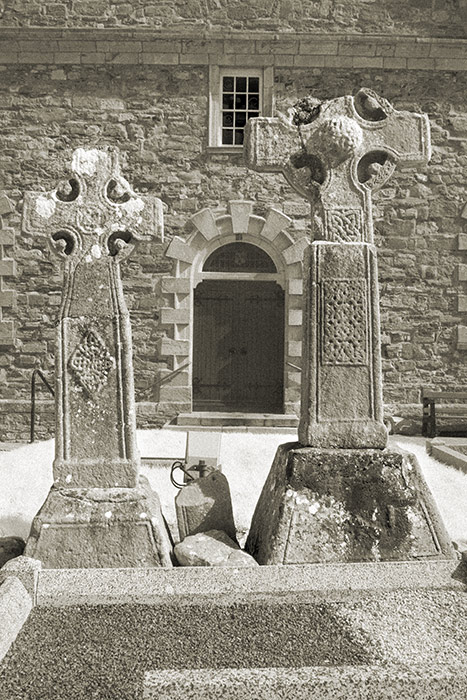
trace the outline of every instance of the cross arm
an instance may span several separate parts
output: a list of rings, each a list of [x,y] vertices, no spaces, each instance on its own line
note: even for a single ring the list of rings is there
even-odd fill
[[[126,245],[133,238],[137,240],[151,240],[154,236],[163,238],[163,206],[161,200],[154,197],[137,195],[120,173],[117,151],[88,150],[80,148],[74,151],[69,179],[61,181],[55,190],[47,192],[33,192],[26,194],[24,202],[22,227],[26,232],[49,234],[52,238],[52,248],[61,258],[73,252],[84,252],[91,248],[96,257],[109,254],[123,257],[123,247],[130,253],[131,247]]]
[[[261,172],[280,172],[284,170],[293,154],[301,150],[301,143],[297,128],[280,118],[260,117],[249,120],[245,132],[245,159],[248,167]]]

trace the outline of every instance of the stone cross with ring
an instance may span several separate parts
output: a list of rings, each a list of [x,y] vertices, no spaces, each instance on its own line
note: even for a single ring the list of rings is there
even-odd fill
[[[249,121],[245,141],[246,160],[249,167],[262,172],[281,172],[292,187],[310,201],[312,209],[313,242],[310,246],[305,296],[304,351],[302,374],[302,397],[299,441],[304,446],[346,448],[384,448],[388,439],[383,419],[378,284],[376,254],[373,243],[372,192],[383,185],[393,173],[396,165],[411,166],[426,164],[430,157],[429,125],[427,115],[395,110],[389,102],[368,89],[362,89],[354,96],[345,96],[324,102],[302,100],[293,123],[281,118],[256,118]]]

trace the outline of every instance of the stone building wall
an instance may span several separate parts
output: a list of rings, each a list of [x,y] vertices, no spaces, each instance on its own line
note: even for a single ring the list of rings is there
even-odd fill
[[[230,200],[253,200],[255,214],[264,215],[270,205],[279,208],[293,220],[289,233],[296,240],[310,233],[308,205],[277,174],[262,175],[246,170],[240,154],[224,154],[207,149],[209,65],[274,66],[275,113],[286,113],[297,99],[308,94],[324,99],[355,92],[361,86],[371,87],[399,108],[428,112],[432,127],[433,157],[426,169],[397,171],[387,186],[375,196],[374,213],[380,272],[384,385],[384,399],[392,413],[403,414],[419,403],[421,386],[464,388],[467,380],[467,364],[465,360],[467,313],[467,222],[465,184],[467,172],[466,41],[458,39],[385,38],[321,35],[312,39],[304,33],[276,39],[264,32],[223,39],[222,32],[199,41],[181,32],[152,35],[127,29],[111,30],[18,29],[11,26],[0,31],[0,114],[2,191],[8,200],[0,198],[0,309],[0,440],[27,439],[29,420],[29,384],[32,370],[40,365],[49,374],[53,372],[54,324],[58,314],[62,280],[43,237],[20,232],[22,197],[27,190],[53,190],[76,147],[117,145],[122,153],[123,172],[136,191],[153,193],[166,203],[166,243],[141,243],[137,254],[121,269],[133,326],[135,380],[140,426],[159,424],[171,416],[157,410],[157,377],[167,364],[157,353],[157,341],[164,331],[159,315],[164,302],[160,280],[173,272],[173,262],[163,254],[174,234],[186,238],[190,231],[188,218],[203,207],[225,208]],[[45,393],[40,395],[38,435],[44,437],[53,427],[53,410]],[[4,21],[27,24],[21,10],[25,3],[6,3]],[[108,4],[109,17],[117,17],[123,3]],[[28,15],[33,25],[44,19],[37,2],[38,16]],[[167,2],[165,8],[184,8],[184,3]],[[376,3],[352,3],[363,11]],[[93,3],[72,3],[75,11]],[[385,3],[395,11],[402,3]],[[259,11],[264,3],[250,3]],[[414,13],[422,4],[412,2]]]
[[[3,24],[21,26],[119,27],[184,28],[234,30],[246,31],[265,30],[276,32],[302,31],[313,32],[321,31],[367,33],[393,33],[399,35],[463,37],[463,30],[459,18],[464,11],[465,3],[461,0],[251,0],[133,0],[72,0],[62,2],[50,2],[46,0],[4,0]]]

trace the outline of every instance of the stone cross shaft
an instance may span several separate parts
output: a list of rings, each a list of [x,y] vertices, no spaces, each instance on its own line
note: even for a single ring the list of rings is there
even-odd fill
[[[119,265],[120,261],[131,253],[136,240],[149,240],[155,235],[162,236],[162,202],[156,198],[137,196],[120,173],[117,152],[78,148],[73,155],[70,176],[53,191],[28,193],[24,202],[23,224],[24,230],[49,236],[52,251],[64,262],[65,274],[56,352],[56,452],[54,464],[54,485],[59,488],[134,488],[138,483],[139,457],[136,444],[136,423],[133,380],[131,331],[128,311],[123,296]]]
[[[281,172],[293,188],[310,201],[312,212],[313,240],[308,255],[304,328],[304,364],[302,372],[302,400],[299,440],[304,446],[354,448],[383,448],[388,440],[383,418],[378,289],[376,254],[373,244],[372,191],[382,186],[393,173],[396,165],[413,166],[427,163],[430,157],[430,133],[427,115],[395,110],[389,102],[367,89],[362,89],[354,96],[344,96],[321,103],[303,99],[292,123],[282,118],[256,118],[249,121],[245,141],[245,155],[248,166],[262,172]]]

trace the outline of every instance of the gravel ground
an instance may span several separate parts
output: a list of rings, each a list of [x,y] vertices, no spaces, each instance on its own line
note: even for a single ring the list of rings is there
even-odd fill
[[[201,601],[197,604],[162,606],[139,605],[38,608],[34,610],[0,668],[0,700],[140,700],[143,674],[146,670],[174,668],[198,668],[336,666],[423,663],[429,668],[435,663],[466,669],[467,596],[451,591],[405,591],[366,596],[347,603],[321,603],[291,602],[278,597],[250,604],[226,604]]]
[[[0,452],[0,537],[14,535],[27,539],[32,519],[44,501],[52,482],[52,469],[54,441],[50,440],[21,447],[10,452]],[[279,444],[296,441],[296,431],[285,434],[230,432],[222,433],[220,456],[223,471],[229,482],[232,496],[234,516],[240,543],[244,541],[257,500]],[[392,446],[399,446],[416,454],[427,482],[435,498],[448,531],[452,539],[467,544],[467,474],[438,462],[427,455],[424,438],[393,436],[390,442]],[[142,457],[158,457],[173,460],[183,458],[185,454],[186,431],[163,429],[138,431],[138,444]],[[176,522],[174,500],[177,491],[170,482],[168,469],[154,468],[143,466],[142,473],[147,476],[152,486],[160,496],[164,514],[172,529],[176,533]]]

